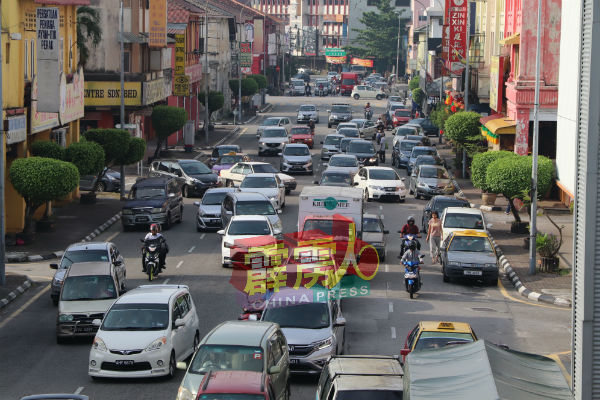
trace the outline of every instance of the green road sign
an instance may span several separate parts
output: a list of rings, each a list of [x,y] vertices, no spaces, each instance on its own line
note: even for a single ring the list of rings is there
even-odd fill
[[[328,56],[341,57],[346,56],[346,54],[345,50],[337,48],[333,48],[329,49],[326,49],[325,51],[325,55]]]

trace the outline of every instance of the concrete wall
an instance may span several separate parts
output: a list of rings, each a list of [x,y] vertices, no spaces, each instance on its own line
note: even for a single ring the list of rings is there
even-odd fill
[[[556,156],[557,178],[562,190],[573,194],[575,187],[575,171],[577,124],[578,87],[581,41],[580,33],[581,29],[581,6],[580,2],[574,2],[567,7],[562,7],[562,21],[560,51],[558,108],[557,115],[557,152]]]
[[[95,71],[120,72],[120,48],[118,44],[119,10],[119,0],[91,0],[92,7],[96,8],[100,13],[102,33],[102,39],[98,46],[90,52],[90,56],[86,65],[86,71]]]

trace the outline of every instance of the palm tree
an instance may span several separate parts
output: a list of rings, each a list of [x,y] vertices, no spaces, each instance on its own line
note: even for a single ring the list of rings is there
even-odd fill
[[[96,47],[100,42],[102,38],[102,30],[100,26],[100,15],[97,9],[87,6],[82,6],[77,9],[77,46],[79,54],[79,64],[84,67],[89,57],[89,52],[88,43],[91,42],[92,47]]]

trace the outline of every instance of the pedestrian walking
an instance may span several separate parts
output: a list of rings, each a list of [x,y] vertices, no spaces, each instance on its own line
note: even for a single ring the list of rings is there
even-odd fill
[[[507,214],[507,215],[511,213],[511,209],[512,205],[510,204],[512,203],[509,199],[507,206],[506,211],[505,209],[505,214]]]
[[[385,163],[385,156],[387,145],[386,137],[384,131],[382,131],[379,140],[379,158],[381,163]]]
[[[433,263],[439,262],[439,253],[441,240],[442,230],[442,225],[437,211],[431,211],[431,218],[429,221],[428,225],[426,241],[429,242],[430,248],[430,255]]]

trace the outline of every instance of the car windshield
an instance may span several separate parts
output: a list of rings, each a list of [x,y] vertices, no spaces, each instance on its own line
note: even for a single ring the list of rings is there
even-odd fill
[[[236,203],[236,215],[272,215],[276,213],[274,208],[270,201],[266,200],[260,200],[256,201],[240,201]]]
[[[308,147],[300,146],[296,147],[296,146],[291,147],[289,146],[284,149],[283,153],[284,155],[295,156],[306,156],[310,155],[310,153]]]
[[[190,161],[188,162],[181,162],[180,165],[181,167],[187,175],[206,174],[213,172],[203,163],[199,161]]]
[[[450,179],[447,173],[444,169],[440,168],[421,168],[419,172],[419,177],[424,178]]]
[[[349,144],[353,139],[351,138],[345,138],[341,140],[339,145],[340,149],[342,152],[346,152],[347,148]]]
[[[327,303],[305,303],[301,304],[287,305],[283,298],[281,297],[272,300],[273,303],[269,304],[264,312],[262,320],[265,321],[278,323],[281,328],[321,329],[330,326],[329,315],[329,308]]]
[[[357,128],[363,128],[365,123],[365,121],[357,120],[352,120],[354,121],[350,121],[356,124]]]
[[[231,152],[239,152],[240,150],[239,146],[235,145],[232,145],[228,146],[223,146],[218,148],[218,155],[221,156]]]
[[[351,184],[351,179],[349,175],[347,174],[336,174],[330,173],[332,174],[324,174],[321,179],[321,185],[333,184],[333,183],[337,184],[341,183],[349,185]]]
[[[156,304],[152,303],[146,304],[123,303],[121,304],[114,304],[104,318],[101,329],[107,331],[136,331],[159,330],[164,330],[168,328],[169,320],[169,310],[167,304]]]
[[[278,171],[270,164],[257,164],[252,166],[255,173],[276,173],[280,172]]]
[[[262,124],[264,126],[277,126],[279,123],[279,119],[271,118],[267,118],[269,119],[264,120]]]
[[[366,216],[363,220],[363,229],[362,227],[363,232],[376,232],[381,233],[382,231],[381,226],[379,223],[378,219],[374,218],[366,218]]]
[[[275,177],[269,176],[264,177],[260,177],[246,176],[242,182],[239,188],[277,188],[277,183]]]
[[[285,130],[281,129],[270,129],[263,131],[262,136],[263,137],[268,138],[283,137],[287,137],[287,134]]]
[[[348,152],[351,153],[368,153],[370,154],[375,153],[374,147],[372,143],[368,142],[351,142],[349,146],[348,147]]]
[[[396,110],[395,111],[395,116],[400,117],[410,117],[411,115],[411,111],[409,110],[402,109],[398,109]]]
[[[334,113],[350,113],[350,107],[348,106],[333,106],[331,112]],[[354,82],[353,79],[352,82]]]
[[[483,222],[481,215],[475,214],[450,213],[446,215],[444,222],[444,227],[447,228],[472,229],[484,229]]]
[[[390,96],[389,99],[390,102],[399,102],[403,101],[403,98],[400,96]]]
[[[355,79],[347,78],[346,78],[342,80],[342,85],[354,85],[356,83]]]
[[[335,156],[330,159],[329,165],[331,166],[340,167],[356,167],[358,166],[358,162],[356,158],[352,157],[335,157]]]
[[[202,204],[205,205],[220,205],[225,197],[227,193],[228,192],[216,192],[212,193],[208,192],[209,193],[205,193],[202,199]]]
[[[239,220],[235,220],[230,223],[227,233],[229,235],[270,235],[271,233],[269,226],[267,222],[262,220],[245,221]]]
[[[298,80],[294,80],[293,82],[292,80],[292,85],[295,86],[304,86],[304,81]]]
[[[242,162],[245,158],[241,155],[227,155],[221,157],[217,164],[234,164],[238,162]]]
[[[234,393],[230,394],[230,393],[218,393],[212,394],[214,393],[204,394],[200,393],[196,400],[222,400],[220,399],[229,400],[264,400],[265,396],[261,394],[254,394]]]
[[[403,400],[403,390],[376,390],[372,389],[370,390],[345,390],[337,391],[335,399],[338,400],[369,400],[373,399],[382,400]]]
[[[263,350],[259,347],[227,345],[202,345],[196,353],[190,365],[188,372],[195,374],[204,374],[209,371],[230,370],[240,370],[247,371],[262,372],[264,363],[263,358]]]
[[[413,135],[416,133],[414,129],[406,127],[398,127],[396,131],[396,135],[400,136],[404,136]]]
[[[403,151],[411,151],[413,147],[417,146],[418,144],[418,143],[403,141],[400,144],[400,150]]]
[[[470,207],[469,203],[465,202],[455,201],[439,201],[439,200],[434,203],[433,209],[439,212],[440,216],[442,211],[449,207],[464,207],[468,208]]]
[[[109,261],[108,250],[73,250],[65,252],[59,268],[64,269],[70,267],[73,263],[88,262],[105,262]]]
[[[301,127],[299,128],[292,128],[291,131],[290,131],[292,135],[297,134],[310,134],[310,128],[306,127]]]
[[[416,161],[416,165],[441,165],[442,163],[441,159],[438,158],[433,156],[419,156]]]
[[[311,105],[302,105],[304,106],[300,106],[299,110],[302,111],[315,111],[316,109],[316,107]]]
[[[359,137],[359,132],[357,129],[353,128],[343,128],[339,130],[338,133],[343,135],[347,137]]]
[[[391,112],[392,111],[396,111],[394,110],[399,109],[405,107],[403,104],[394,104],[390,105],[390,107]]]
[[[108,275],[86,275],[84,276],[69,276],[64,283],[61,294],[61,301],[75,301],[112,299],[117,298],[117,294],[113,279]]]
[[[413,149],[412,151],[411,158],[415,158],[419,156],[420,155],[432,155],[436,154],[436,150],[434,149],[427,148],[424,148],[420,149]]]
[[[416,351],[441,348],[446,346],[449,344],[458,344],[458,342],[473,342],[473,336],[469,333],[463,333],[431,332],[422,332],[415,346],[414,350]]]
[[[161,186],[157,187],[135,187],[130,191],[131,198],[136,199],[144,199],[160,197],[165,197],[166,195],[164,187]]]
[[[400,178],[397,173],[393,170],[389,169],[373,169],[369,171],[369,178],[373,180],[400,180]]]
[[[324,145],[338,145],[341,139],[341,137],[339,136],[328,136],[325,138]]]
[[[488,253],[492,252],[492,247],[489,240],[485,237],[477,237],[459,236],[455,236],[452,240],[449,247],[449,251],[468,252],[483,252]]]

